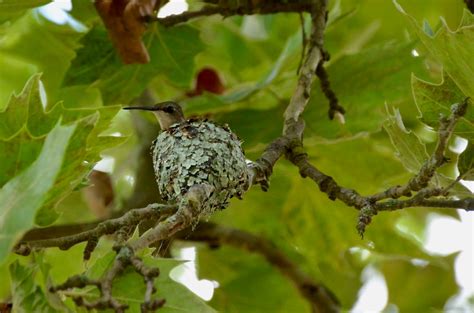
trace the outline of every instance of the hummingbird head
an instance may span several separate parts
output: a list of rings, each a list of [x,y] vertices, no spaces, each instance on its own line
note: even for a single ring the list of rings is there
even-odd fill
[[[167,101],[150,106],[141,106],[125,107],[122,109],[129,110],[142,110],[153,111],[159,123],[162,130],[166,130],[172,125],[176,123],[180,123],[185,121],[184,115],[183,111],[181,107],[178,103],[171,101]]]

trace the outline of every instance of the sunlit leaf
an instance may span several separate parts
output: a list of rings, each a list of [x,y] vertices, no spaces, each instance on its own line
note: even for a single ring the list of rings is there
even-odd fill
[[[412,56],[410,52],[413,48],[413,44],[402,44],[388,43],[384,45],[364,50],[357,54],[343,57],[332,64],[328,68],[328,74],[330,79],[331,87],[337,95],[339,102],[346,110],[345,116],[346,124],[342,125],[328,118],[328,101],[321,92],[318,79],[314,82],[309,104],[304,116],[310,123],[307,128],[307,135],[330,138],[355,135],[361,132],[373,132],[379,130],[384,120],[384,103],[397,103],[398,106],[407,101],[411,101],[409,79],[411,72],[423,72],[421,60]]]
[[[40,148],[44,138],[60,120],[65,124],[95,114],[99,114],[93,123],[94,127],[88,130],[87,137],[80,140],[81,144],[76,145],[76,151],[83,151],[78,154],[74,152],[68,153],[69,158],[68,163],[88,161],[90,163],[96,162],[100,152],[105,149],[122,142],[124,138],[120,137],[105,137],[99,136],[109,125],[113,117],[117,114],[119,107],[111,107],[68,109],[64,107],[62,103],[58,103],[45,111],[40,97],[40,75],[34,75],[26,84],[22,92],[17,95],[13,95],[4,110],[0,115],[0,147],[4,148],[4,161],[1,165],[0,186],[20,172],[35,160],[39,153]],[[83,177],[83,173],[75,178]],[[76,185],[72,184],[71,189]],[[82,155],[82,159],[78,158]]]
[[[41,313],[62,312],[68,312],[63,308],[54,307],[51,303],[49,303],[44,291],[39,286],[35,284],[35,275],[38,270],[38,265],[23,265],[18,261],[16,261],[9,266],[12,284],[11,288],[12,288],[13,301],[16,312],[37,312]]]
[[[471,141],[469,141],[467,146],[465,150],[463,151],[459,157],[458,164],[458,168],[460,173],[463,177],[463,179],[468,180],[474,180],[474,143]]]
[[[435,129],[439,128],[439,121],[441,116],[447,117],[451,115],[451,107],[455,104],[465,101],[466,97],[451,78],[447,75],[444,75],[444,80],[439,84],[432,84],[412,76],[412,86],[415,102],[421,114],[421,120],[428,125]],[[473,105],[468,105],[467,112],[458,122],[454,133],[469,140],[474,140],[474,109]]]
[[[464,94],[470,97],[474,97],[474,62],[472,62],[472,52],[474,49],[474,15],[465,9],[464,14],[458,29],[454,31],[450,30],[445,20],[441,19],[443,25],[432,37],[424,31],[415,18],[406,13],[402,7],[397,4],[398,10],[406,16],[413,26],[413,28],[418,36],[430,53],[434,56],[436,60],[442,64],[444,69]]]
[[[429,308],[432,310],[443,310],[445,303],[458,289],[453,272],[448,267],[430,263],[423,260],[395,260],[383,261],[379,268],[386,278],[389,296],[389,303],[394,303],[401,312],[418,312],[425,311]],[[436,288],[431,288],[425,289],[425,286],[436,286]],[[413,294],[418,295],[413,298]]]
[[[36,7],[44,5],[52,1],[53,0],[4,0],[0,2],[0,22],[17,17],[24,13],[27,10]]]
[[[384,124],[384,128],[389,135],[393,145],[397,150],[397,154],[406,169],[413,173],[418,173],[418,172],[423,164],[429,157],[425,146],[415,133],[406,129],[399,111],[394,109],[393,115],[389,114],[388,118]]]
[[[412,173],[417,174],[425,162],[428,160],[429,156],[425,145],[415,133],[406,129],[404,125],[399,110],[394,110],[393,114],[388,113],[388,117],[383,126],[390,138],[392,143],[396,150],[398,157],[406,169]],[[437,186],[449,186],[454,180],[440,173],[435,173],[434,178],[431,183]],[[461,195],[469,195],[472,193],[461,184],[456,183],[453,190],[454,190]]]
[[[33,226],[36,212],[42,205],[46,199],[60,171],[64,158],[64,154],[68,146],[70,140],[76,128],[75,124],[68,126],[62,126],[58,125],[49,133],[39,156],[27,169],[4,185],[0,191],[0,201],[1,205],[0,216],[0,262],[4,261],[15,241],[24,232]]]
[[[46,92],[48,96],[48,102],[56,103],[58,91],[65,73],[75,55],[75,51],[78,47],[78,42],[85,32],[85,28],[78,23],[59,25],[48,20],[36,11],[30,11],[7,27],[2,34],[2,39],[0,42],[0,53],[5,59],[4,61],[8,66],[0,68],[0,78],[3,86],[3,81],[6,81],[5,86],[11,86],[13,81],[19,83],[11,89],[0,88],[0,103],[4,103],[12,92],[21,90],[25,81],[33,74],[32,69],[37,73],[43,72],[42,78]],[[17,73],[13,71],[16,69],[10,65],[10,61],[19,66],[18,61],[25,62],[30,68],[30,70],[21,65],[21,71]],[[7,80],[13,78],[12,82]]]

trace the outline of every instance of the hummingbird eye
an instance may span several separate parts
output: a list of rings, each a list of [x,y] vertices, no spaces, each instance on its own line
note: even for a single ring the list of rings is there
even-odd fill
[[[172,106],[167,106],[162,110],[165,111],[167,113],[173,113],[174,111],[174,107]]]

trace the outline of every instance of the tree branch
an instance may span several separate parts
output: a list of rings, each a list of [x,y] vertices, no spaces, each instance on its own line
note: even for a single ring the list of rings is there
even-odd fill
[[[24,238],[14,247],[14,252],[23,255],[28,255],[32,249],[38,249],[52,247],[57,247],[63,250],[66,250],[75,245],[82,242],[95,242],[104,235],[108,235],[113,234],[125,228],[136,227],[141,221],[152,220],[157,220],[162,217],[170,215],[176,211],[176,205],[151,204],[144,208],[131,210],[118,218],[105,221],[97,224],[94,228],[74,234],[61,237],[51,238],[46,239],[32,240],[32,236]],[[36,236],[40,236],[46,232],[39,229],[35,231]],[[85,254],[85,259],[92,251],[86,247]]]
[[[297,123],[309,100],[312,83],[314,79],[317,67],[322,60],[323,52],[323,45],[324,31],[326,23],[326,10],[327,0],[320,1],[317,1],[312,9],[312,27],[311,36],[309,42],[309,47],[305,60],[301,69],[296,89],[295,90],[284,114],[285,119],[284,124],[283,135],[289,138],[301,138],[303,129],[294,127],[295,123]]]
[[[269,2],[263,2],[256,7],[250,6],[227,7],[223,6],[206,6],[200,10],[196,11],[189,11],[177,15],[173,15],[163,18],[148,17],[147,22],[158,22],[163,25],[168,27],[183,23],[195,18],[214,15],[218,14],[224,17],[239,15],[267,14],[282,13],[293,13],[310,12],[312,5],[311,1],[295,3],[276,3],[273,1]]]
[[[325,23],[325,4],[323,0],[318,8],[313,11],[313,24],[309,48],[300,73],[297,86],[284,115],[283,136],[276,139],[267,147],[252,169],[257,172],[253,177],[263,177],[268,180],[278,159],[284,154],[293,164],[297,166],[302,177],[309,177],[316,183],[321,191],[327,194],[330,200],[339,199],[347,205],[360,211],[359,220],[357,226],[359,232],[362,236],[366,226],[371,222],[372,216],[376,215],[378,211],[387,211],[415,206],[426,206],[431,207],[438,205],[444,207],[461,208],[472,211],[473,198],[467,198],[462,200],[436,199],[426,199],[429,197],[446,196],[448,192],[438,193],[437,189],[429,189],[425,192],[421,193],[428,185],[438,168],[444,164],[447,160],[444,154],[449,140],[457,122],[466,112],[469,100],[465,99],[462,103],[453,105],[451,117],[440,119],[440,127],[438,131],[438,141],[435,150],[428,160],[424,163],[419,172],[408,181],[406,185],[392,187],[383,192],[370,196],[361,196],[356,190],[340,186],[333,178],[319,170],[309,162],[308,157],[303,148],[302,137],[305,126],[301,116],[308,102],[315,71],[322,75],[322,84],[329,85],[324,74],[319,67],[324,60],[323,39],[323,34]],[[407,200],[377,202],[389,198],[395,199],[405,196],[411,197],[412,190],[418,192],[416,196]],[[329,108],[335,114],[344,112],[334,105]],[[259,179],[254,179],[252,183],[259,183]],[[335,98],[330,95],[328,99]]]
[[[155,279],[159,276],[160,272],[158,268],[150,267],[145,266],[142,260],[134,255],[130,248],[122,247],[117,249],[118,253],[115,261],[112,266],[103,276],[100,280],[93,280],[84,275],[78,275],[70,277],[62,284],[50,288],[50,292],[55,292],[67,290],[73,288],[84,288],[88,286],[94,286],[100,291],[100,297],[95,301],[88,301],[82,296],[73,296],[73,300],[77,306],[81,306],[89,310],[94,309],[111,309],[118,313],[125,312],[129,305],[120,303],[112,294],[113,281],[128,267],[132,267],[135,271],[143,277],[146,285],[146,289],[144,297],[144,301],[141,305],[141,312],[153,312],[164,305],[165,299],[152,299],[151,297],[156,291],[154,284]]]

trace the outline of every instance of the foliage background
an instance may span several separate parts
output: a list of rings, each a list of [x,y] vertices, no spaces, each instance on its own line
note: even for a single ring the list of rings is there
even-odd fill
[[[301,26],[297,14],[226,18],[211,17],[167,29],[154,23],[144,39],[152,57],[150,64],[124,66],[118,58],[90,1],[73,0],[69,20],[61,25],[46,19],[36,7],[50,2],[46,0],[7,1],[0,2],[0,149],[2,156],[0,176],[1,189],[0,253],[4,262],[0,269],[0,298],[12,299],[28,312],[32,306],[45,311],[67,311],[75,306],[46,292],[47,284],[61,282],[74,272],[100,273],[110,259],[110,244],[102,240],[91,261],[85,264],[81,261],[82,244],[64,252],[55,248],[26,258],[7,253],[12,244],[24,231],[34,226],[87,222],[97,219],[83,200],[81,188],[87,184],[86,175],[101,158],[115,161],[109,169],[114,186],[116,210],[126,206],[133,194],[140,149],[145,143],[135,135],[137,126],[153,122],[148,115],[131,115],[118,109],[139,96],[146,87],[157,100],[180,99],[187,114],[204,114],[229,125],[244,141],[244,147],[250,160],[258,157],[265,146],[281,133],[282,115],[295,86],[297,68],[301,52]],[[373,193],[407,180],[419,164],[419,156],[410,156],[397,142],[405,143],[417,134],[421,151],[434,149],[434,133],[421,122],[433,126],[439,112],[463,95],[473,97],[473,68],[460,64],[473,54],[474,20],[461,1],[398,1],[409,16],[399,11],[391,1],[367,0],[332,0],[325,45],[331,56],[328,68],[332,86],[347,111],[345,126],[328,120],[326,101],[318,87],[314,85],[309,106],[304,115],[306,121],[305,146],[313,162],[344,186],[356,189],[363,194]],[[455,278],[453,263],[457,255],[435,255],[424,249],[426,224],[433,213],[459,218],[456,213],[432,209],[411,209],[377,215],[362,241],[355,230],[357,212],[341,203],[329,201],[311,182],[302,179],[289,163],[281,160],[275,168],[269,193],[263,194],[257,187],[246,193],[244,201],[233,201],[230,207],[214,216],[215,221],[270,238],[309,274],[329,287],[341,301],[343,308],[350,309],[358,299],[364,268],[376,269],[385,277],[389,296],[386,312],[418,312],[450,310],[448,299],[461,292]],[[304,312],[310,310],[287,280],[259,257],[226,246],[214,251],[197,244],[199,277],[219,282],[209,306],[163,274],[158,293],[168,300],[165,311],[212,311],[211,307],[223,312]],[[222,95],[205,94],[192,98],[185,97],[186,91],[192,90],[196,72],[203,67],[213,67],[223,79],[227,91]],[[141,281],[130,272],[122,279],[116,292],[132,305],[139,303]],[[447,73],[444,87],[451,95],[430,100],[432,86],[423,81],[441,83],[443,65]],[[473,120],[470,114],[457,134],[472,141]],[[181,262],[174,260],[157,260],[165,274]],[[399,131],[396,109],[400,111],[405,127],[413,131],[410,135]],[[445,176],[456,177],[456,166],[453,162],[442,169]],[[426,34],[432,30],[446,32],[446,37],[430,40]],[[446,31],[457,29],[464,14],[464,31],[457,33]],[[126,287],[131,284],[140,285],[132,295]],[[450,153],[455,161],[461,151],[454,149]],[[439,16],[444,16],[447,26],[440,22]],[[470,311],[467,301],[461,308]]]

